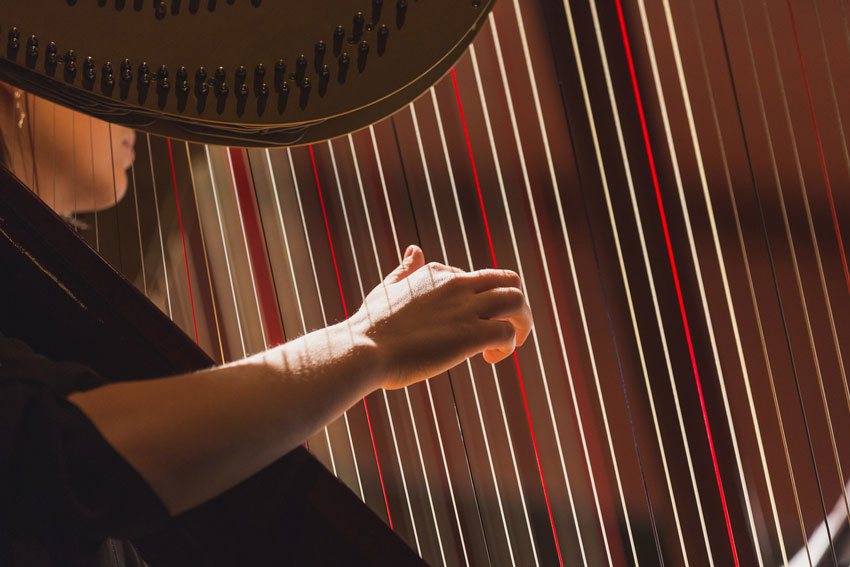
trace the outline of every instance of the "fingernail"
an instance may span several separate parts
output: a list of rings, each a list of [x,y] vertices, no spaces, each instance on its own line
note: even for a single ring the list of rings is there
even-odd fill
[[[412,255],[414,251],[414,247],[415,246],[412,245],[408,246],[405,252],[404,257],[405,260],[412,256]]]

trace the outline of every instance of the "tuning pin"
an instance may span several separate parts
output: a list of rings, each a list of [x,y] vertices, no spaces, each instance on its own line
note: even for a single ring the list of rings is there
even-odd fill
[[[96,77],[95,67],[93,59],[90,55],[85,60],[83,66],[83,76],[84,80],[89,81],[93,81]]]
[[[146,61],[140,64],[138,72],[140,81],[142,85],[149,85],[151,80],[149,67]]]
[[[27,43],[27,56],[30,58],[35,58],[38,56],[39,48],[39,43],[38,39],[36,35],[31,35]]]
[[[359,11],[354,14],[353,20],[353,25],[354,23],[353,34],[356,39],[362,34],[365,18],[362,12]]]
[[[170,88],[169,79],[169,73],[166,65],[161,65],[157,73],[157,79],[158,87],[163,90],[166,90]]]
[[[255,68],[254,74],[256,79],[260,80],[260,81],[264,78],[266,74],[266,70],[263,64],[264,63],[259,63]]]
[[[246,80],[247,74],[245,67],[240,65],[236,70],[235,72],[235,76],[237,80],[237,82],[243,82]]]
[[[198,94],[205,95],[209,92],[209,87],[207,83],[207,73],[204,67],[202,66],[198,68],[195,76]]]
[[[185,66],[180,66],[176,72],[177,86],[181,93],[185,94],[189,92],[190,88],[187,78],[188,78],[188,74]]]
[[[359,45],[358,48],[359,52],[364,55],[368,53],[369,49],[369,45],[367,41],[366,40],[362,40]]]
[[[8,48],[13,51],[18,50],[20,46],[20,35],[17,27],[12,27],[8,34]]]
[[[219,66],[216,70],[214,75],[215,79],[215,85],[217,94],[222,95],[227,95],[229,92],[229,88],[225,80],[226,78],[226,72],[223,67]]]
[[[64,57],[64,61],[66,72],[71,73],[75,73],[77,69],[76,66],[76,55],[73,50],[69,50]]]
[[[133,76],[132,67],[131,63],[129,59],[124,59],[120,65],[120,80],[127,83],[131,81]]]
[[[382,39],[386,39],[389,34],[389,29],[387,25],[386,24],[382,24],[379,29],[378,32],[378,37]]]
[[[167,14],[167,3],[163,0],[157,0],[155,3],[155,14],[157,19],[163,19]]]
[[[46,52],[46,64],[50,66],[55,66],[58,62],[58,50],[55,42],[51,42],[47,45]]]
[[[108,61],[102,66],[102,71],[103,83],[108,87],[114,86],[114,75],[112,63]]]

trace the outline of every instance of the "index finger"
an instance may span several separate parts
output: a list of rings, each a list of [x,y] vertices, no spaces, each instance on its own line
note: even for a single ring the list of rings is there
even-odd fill
[[[521,290],[521,281],[517,273],[511,270],[495,269],[484,269],[457,276],[469,281],[476,293],[480,293],[491,289],[503,287],[513,287]]]

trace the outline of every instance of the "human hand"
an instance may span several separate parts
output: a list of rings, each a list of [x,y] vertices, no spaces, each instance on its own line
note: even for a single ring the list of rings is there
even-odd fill
[[[410,246],[402,263],[379,285],[369,293],[360,309],[350,320],[377,348],[379,365],[378,386],[388,389],[400,388],[442,373],[470,357],[482,352],[486,362],[496,363],[511,355],[515,348],[525,342],[533,324],[530,309],[523,293],[518,275],[510,270],[483,270],[469,272],[437,263],[424,264],[424,255],[418,247]]]

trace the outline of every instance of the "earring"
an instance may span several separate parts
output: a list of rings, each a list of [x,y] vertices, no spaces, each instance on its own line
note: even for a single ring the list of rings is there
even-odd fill
[[[26,116],[22,100],[23,96],[23,92],[19,89],[15,89],[13,94],[14,100],[14,119],[16,124],[19,129],[22,129]]]

